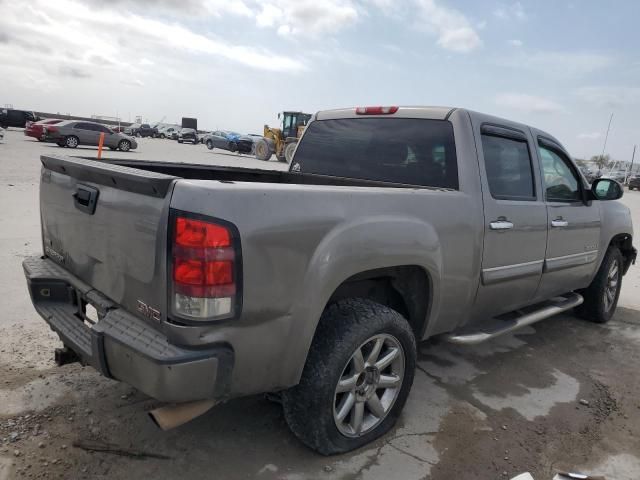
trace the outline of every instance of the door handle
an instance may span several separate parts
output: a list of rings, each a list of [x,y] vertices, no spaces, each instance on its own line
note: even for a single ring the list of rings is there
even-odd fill
[[[552,220],[551,225],[553,227],[566,227],[569,225],[568,221],[561,219],[563,218],[557,218],[559,219]]]
[[[500,218],[500,219],[490,222],[490,228],[493,230],[508,230],[513,228],[514,224],[506,219]]]

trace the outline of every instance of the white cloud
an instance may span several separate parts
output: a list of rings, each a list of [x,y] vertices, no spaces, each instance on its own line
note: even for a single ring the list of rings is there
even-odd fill
[[[139,62],[143,66],[150,66],[142,62],[146,59],[170,55],[167,47],[183,53],[200,54],[218,58],[255,69],[282,72],[298,72],[308,68],[301,60],[272,52],[264,48],[233,44],[228,41],[199,33],[177,23],[171,23],[132,13],[122,9],[102,10],[97,16],[93,9],[73,0],[60,0],[54,4],[48,1],[34,2],[27,9],[37,10],[46,21],[30,17],[29,11],[22,12],[18,9],[5,9],[0,20],[0,31],[11,32],[7,35],[9,43],[13,35],[39,39],[43,44],[56,44],[56,49],[52,54],[41,54],[43,64],[69,61],[69,55],[78,63],[84,58],[88,59],[103,58],[115,68],[132,67],[125,62],[131,57],[128,46],[135,43],[137,54],[143,59]],[[82,78],[81,65],[74,65],[76,71],[61,69],[59,73],[77,78]],[[33,49],[32,55],[38,55],[37,49]]]
[[[611,56],[593,52],[537,51],[539,52],[522,52],[506,58],[500,57],[496,61],[499,65],[534,71],[538,74],[546,76],[582,76],[607,67],[612,66],[615,62],[615,58]]]
[[[501,20],[511,20],[515,19],[520,20],[525,20],[527,16],[521,3],[520,2],[516,2],[509,5],[500,5],[493,11],[493,15],[497,18]]]
[[[287,0],[269,0],[261,3],[261,9],[256,15],[256,24],[260,27],[274,27],[280,35],[310,35],[314,36],[335,33],[355,23],[359,17],[358,10],[352,0],[299,0],[295,1]]]
[[[517,39],[512,39],[508,41],[508,44],[514,47],[521,47],[523,46],[523,42],[521,40]]]
[[[437,44],[444,49],[459,53],[468,53],[480,47],[483,43],[469,20],[462,13],[457,10],[440,5],[434,0],[416,0],[420,25],[424,27],[429,32],[437,36]]]
[[[221,16],[224,14],[231,14],[241,16],[250,17],[254,17],[254,12],[248,7],[244,1],[240,0],[204,0],[203,5],[204,11],[214,16]]]
[[[612,86],[590,86],[577,89],[575,93],[578,97],[582,101],[598,107],[613,109],[631,105],[636,105],[640,104],[640,87],[634,87],[622,86],[618,87]]]
[[[505,93],[501,94],[498,94],[495,99],[497,105],[514,110],[530,113],[556,113],[564,111],[564,107],[557,103],[547,98],[521,93]]]
[[[596,140],[602,137],[602,133],[600,132],[590,132],[588,133],[579,133],[577,136],[578,139],[592,140]]]

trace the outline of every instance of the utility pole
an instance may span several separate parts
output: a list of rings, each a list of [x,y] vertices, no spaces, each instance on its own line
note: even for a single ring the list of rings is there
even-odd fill
[[[609,121],[605,136],[601,158],[604,159],[605,151],[609,133],[612,121],[613,116],[613,112],[612,111]],[[600,167],[599,170],[599,174],[601,170],[601,168]]]
[[[626,182],[626,181],[631,174],[633,174],[633,168],[636,149],[636,147],[638,146],[634,145],[631,162],[630,168],[627,175],[625,179],[625,184]]]

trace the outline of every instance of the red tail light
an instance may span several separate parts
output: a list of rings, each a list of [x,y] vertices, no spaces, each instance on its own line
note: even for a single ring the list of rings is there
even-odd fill
[[[173,216],[171,267],[172,277],[172,312],[183,319],[204,321],[228,318],[236,315],[239,307],[238,286],[240,261],[237,246],[237,234],[234,226],[222,221],[196,219],[177,214]]]
[[[393,114],[397,112],[399,107],[395,106],[372,106],[368,107],[360,107],[356,108],[356,114],[361,115],[384,115]]]

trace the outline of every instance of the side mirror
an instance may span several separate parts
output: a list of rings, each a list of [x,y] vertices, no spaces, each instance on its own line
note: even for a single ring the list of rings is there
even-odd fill
[[[600,200],[616,200],[621,198],[623,194],[623,189],[620,183],[612,179],[605,179],[602,178],[594,180],[592,184],[591,191],[595,199]]]

